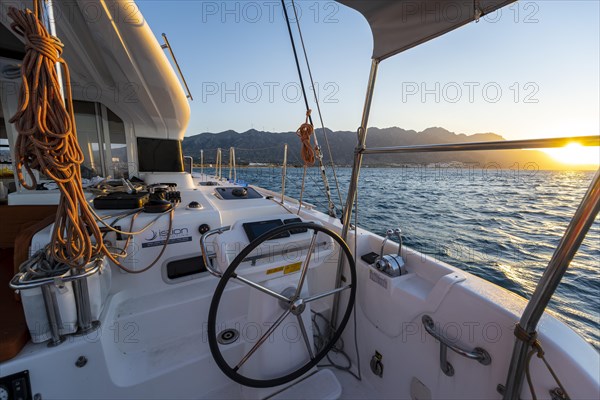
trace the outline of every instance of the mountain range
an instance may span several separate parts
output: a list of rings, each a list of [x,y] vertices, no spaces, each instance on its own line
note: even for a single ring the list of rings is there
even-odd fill
[[[265,132],[252,129],[241,133],[231,130],[218,133],[204,133],[185,137],[182,145],[184,155],[193,157],[196,163],[200,163],[200,151],[204,150],[204,163],[215,163],[216,148],[222,148],[223,162],[229,162],[229,147],[235,147],[237,164],[241,165],[252,163],[275,163],[280,164],[283,160],[283,146],[288,143],[288,164],[301,165],[300,153],[301,143],[295,132]],[[461,163],[477,168],[487,167],[509,169],[530,169],[534,167],[541,169],[565,169],[566,166],[557,162],[544,152],[536,150],[503,150],[499,151],[482,151],[370,155],[364,156],[364,164],[371,166],[396,166],[404,164]],[[446,143],[501,141],[503,137],[494,133],[479,133],[471,135],[458,134],[439,127],[432,127],[419,132],[412,130],[406,130],[396,127],[388,128],[369,128],[367,147],[376,147]],[[327,136],[335,165],[351,165],[357,140],[356,132],[327,130]],[[322,130],[317,129],[316,134],[326,162],[330,162],[328,148]]]

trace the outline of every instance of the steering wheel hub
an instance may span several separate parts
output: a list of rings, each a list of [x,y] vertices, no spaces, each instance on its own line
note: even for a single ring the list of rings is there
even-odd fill
[[[297,316],[302,314],[304,312],[306,305],[303,299],[300,298],[291,303],[291,305],[290,310],[292,314]]]

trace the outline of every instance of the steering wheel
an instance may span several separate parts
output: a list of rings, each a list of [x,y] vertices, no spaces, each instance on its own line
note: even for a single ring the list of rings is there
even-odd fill
[[[350,318],[354,304],[356,291],[356,274],[355,263],[349,248],[343,239],[333,231],[318,224],[301,222],[283,225],[268,231],[252,241],[236,256],[222,276],[213,295],[209,311],[207,332],[210,349],[213,357],[220,369],[230,378],[236,382],[250,387],[263,388],[281,385],[300,377],[318,364],[328,353],[340,337]],[[266,294],[278,302],[282,309],[282,313],[244,356],[233,367],[226,361],[219,346],[216,329],[218,309],[226,286],[230,280],[249,286]],[[281,294],[237,274],[236,270],[250,253],[266,241],[279,237],[287,232],[294,231],[313,231],[306,257],[302,263],[297,286],[292,290],[286,289]],[[300,365],[291,372],[272,379],[253,379],[241,374],[240,369],[257,350],[268,342],[267,340],[289,316],[296,319],[306,347],[308,362]],[[345,265],[348,269],[350,282],[340,282],[340,286],[320,293],[306,296],[301,296],[314,250],[317,244],[317,237],[319,232],[331,237],[341,248],[340,257],[346,257]],[[347,301],[342,319],[335,329],[331,330],[324,345],[313,351],[302,316],[303,312],[308,309],[307,305],[316,300],[322,299],[330,296],[339,295],[344,291],[348,291]]]

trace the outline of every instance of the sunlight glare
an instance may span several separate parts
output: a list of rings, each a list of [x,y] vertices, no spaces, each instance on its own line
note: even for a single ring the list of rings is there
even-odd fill
[[[572,142],[561,148],[553,148],[545,149],[543,150],[557,161],[565,164],[578,165],[600,165],[600,148],[596,147],[582,146],[580,143]]]

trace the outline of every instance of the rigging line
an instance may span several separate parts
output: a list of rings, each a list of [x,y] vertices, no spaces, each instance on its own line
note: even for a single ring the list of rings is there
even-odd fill
[[[288,14],[285,2],[285,0],[281,0],[282,7],[284,12],[287,27],[294,55],[297,70],[302,91],[308,118],[311,125],[315,126],[310,115],[310,110],[303,77],[299,61],[294,39]],[[336,210],[335,205],[331,198],[331,190],[327,178],[322,156],[316,135],[315,136],[315,146],[317,149],[317,159],[318,159],[324,186],[326,191],[328,203],[328,214],[336,219]]]
[[[298,30],[303,52],[312,87],[312,91],[314,96],[316,106],[320,121],[321,126],[329,156],[337,192],[341,208],[343,207],[343,203],[339,183],[331,149],[324,123],[317,93],[308,57],[298,16],[294,0],[292,0],[292,6]],[[315,141],[316,139],[316,133],[315,135]]]
[[[312,180],[318,190],[327,196],[327,192],[319,185],[316,178],[309,173],[305,175]],[[292,153],[291,157],[297,161],[299,161],[298,157],[296,154]],[[337,208],[335,204],[336,203],[328,203],[328,207],[332,205],[333,204],[334,209],[337,211]],[[323,203],[318,202],[315,200],[310,200],[315,203],[321,204]],[[289,180],[292,182],[294,181]]]

